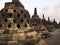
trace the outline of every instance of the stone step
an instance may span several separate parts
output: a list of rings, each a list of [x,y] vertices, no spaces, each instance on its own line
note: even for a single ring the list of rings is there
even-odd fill
[[[13,41],[11,40],[15,41],[18,40],[18,34],[0,34],[0,41]]]
[[[21,40],[25,40],[25,36],[21,34],[0,34],[0,41],[14,41]]]
[[[18,45],[18,41],[0,41],[0,45]]]

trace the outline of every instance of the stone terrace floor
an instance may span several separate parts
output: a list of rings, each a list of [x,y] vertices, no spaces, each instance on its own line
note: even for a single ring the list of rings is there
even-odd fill
[[[60,29],[56,29],[53,33],[52,31],[51,34],[52,36],[49,38],[44,39],[45,43],[48,45],[60,45]]]

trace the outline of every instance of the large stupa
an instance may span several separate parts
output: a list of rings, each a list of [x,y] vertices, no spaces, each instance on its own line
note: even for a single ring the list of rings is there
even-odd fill
[[[33,15],[31,19],[30,16],[30,15],[28,11],[27,11],[19,0],[12,0],[12,2],[8,2],[4,4],[6,5],[4,7],[0,12],[0,45],[31,45],[35,44],[39,42],[41,37],[39,34],[40,31],[44,30],[46,34],[47,29],[42,25],[42,21],[37,14],[37,10],[35,7],[34,15]],[[36,21],[36,22],[35,23],[35,21]],[[32,28],[33,27],[35,28]]]

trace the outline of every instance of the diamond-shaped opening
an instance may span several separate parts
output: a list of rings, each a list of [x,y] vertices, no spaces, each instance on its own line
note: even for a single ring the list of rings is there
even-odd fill
[[[20,28],[20,24],[17,24],[17,28]]]
[[[9,13],[9,17],[12,17],[12,15],[13,14]]]
[[[27,19],[28,24],[29,22],[29,20]]]
[[[25,20],[21,19],[21,23],[23,23],[23,21]]]
[[[2,24],[0,24],[0,28],[2,28]]]
[[[5,19],[5,22],[9,21],[7,20],[9,19]]]
[[[23,25],[26,27],[27,27],[27,24]]]
[[[8,12],[8,9],[6,9],[6,12]]]
[[[23,10],[21,10],[21,13],[23,13]]]
[[[7,24],[9,25],[6,27],[11,28],[11,24]]]
[[[2,12],[2,17],[4,17],[4,14]]]
[[[16,10],[12,10],[15,12],[16,12]]]
[[[17,20],[13,19],[13,22],[16,23],[16,21]]]
[[[26,18],[26,15],[24,15],[24,18]]]
[[[18,13],[17,17],[20,17],[20,14]]]

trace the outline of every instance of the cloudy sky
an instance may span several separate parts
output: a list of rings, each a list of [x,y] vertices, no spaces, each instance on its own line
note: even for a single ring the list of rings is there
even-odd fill
[[[56,18],[56,21],[59,22],[60,22],[60,0],[20,0],[21,2],[25,7],[25,10],[26,8],[29,12],[31,16],[32,16],[34,12],[34,9],[36,6],[38,14],[40,17],[41,19],[43,14],[44,14],[46,19],[49,17],[50,17],[52,22],[53,18]],[[0,0],[0,8],[1,10],[4,6],[4,3],[7,2],[11,2],[13,0]]]

